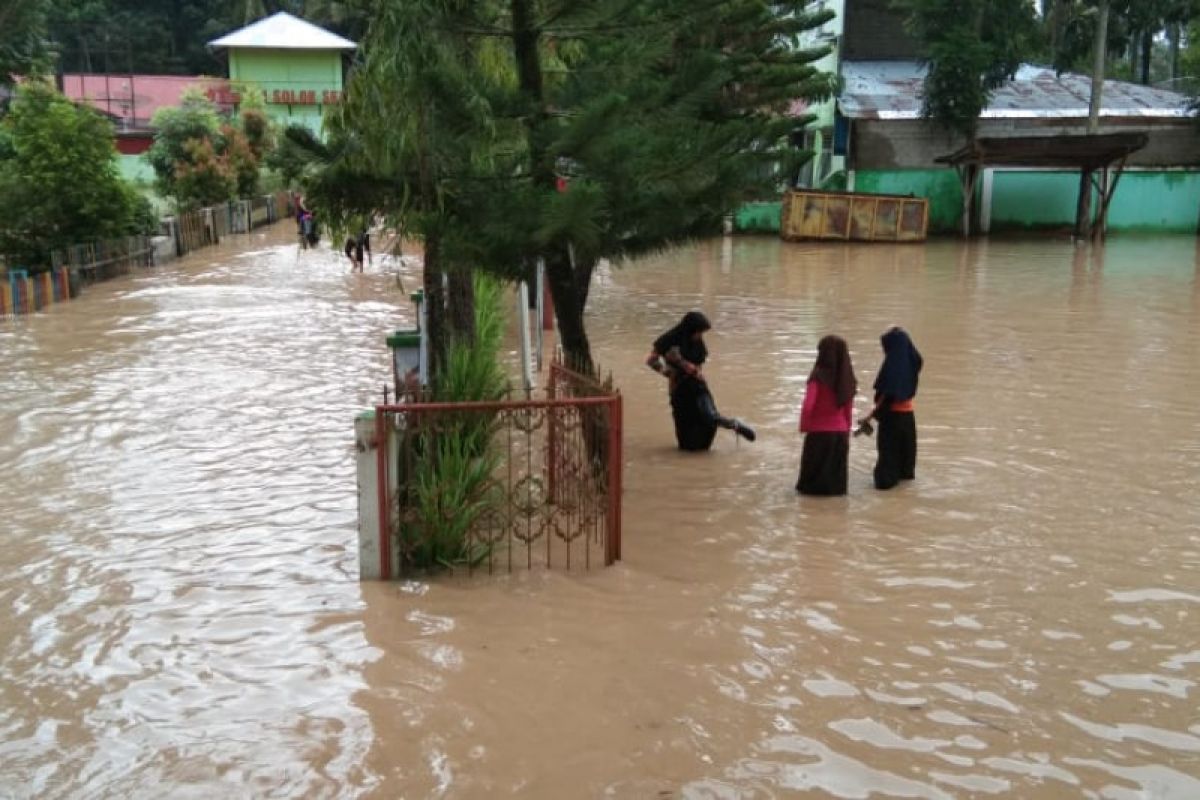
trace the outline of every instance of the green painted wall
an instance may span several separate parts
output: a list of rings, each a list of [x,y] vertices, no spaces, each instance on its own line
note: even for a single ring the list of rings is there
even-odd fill
[[[341,92],[343,85],[342,57],[340,51],[304,51],[261,49],[230,49],[229,54],[229,76],[232,81],[256,85],[265,92],[269,115],[283,124],[301,123],[319,134],[321,127],[325,92]],[[275,94],[279,91],[299,92],[304,91],[315,91],[317,103],[312,105],[296,103],[277,102]]]
[[[753,233],[779,233],[781,225],[781,219],[782,201],[749,202],[738,209],[734,217],[734,228],[736,232]]]
[[[1109,214],[1109,231],[1164,231],[1196,234],[1200,217],[1200,172],[1164,171],[1160,172],[1127,172],[1122,176],[1111,204]]]
[[[929,233],[955,233],[961,230],[962,199],[963,195],[960,182],[955,171],[951,169],[936,169],[932,170],[858,170],[855,174],[854,192],[908,195],[927,198],[930,202]]]
[[[1200,216],[1200,173],[1181,171],[1130,171],[1121,177],[1109,211],[1109,232],[1136,231],[1194,233]],[[1074,225],[1079,181],[1078,172],[1018,171],[1005,170],[994,173],[992,208],[992,231],[1044,228],[1068,228]],[[1099,198],[1093,192],[1093,207]]]
[[[128,181],[136,183],[138,182],[151,183],[155,180],[155,172],[143,154],[136,155],[118,154],[118,168],[122,177]]]
[[[1109,212],[1109,232],[1197,233],[1200,228],[1200,171],[1162,171],[1127,171],[1121,178]],[[1074,223],[1079,179],[1078,172],[1025,171],[1004,170],[993,173],[991,228],[992,232],[1072,228]],[[859,170],[855,176],[855,192],[924,196],[930,200],[930,234],[958,234],[961,223],[962,193],[956,172],[948,170]],[[742,232],[779,232],[781,203],[777,202],[748,203],[735,214],[735,230]],[[981,180],[975,202],[980,203],[982,190]]]
[[[1079,184],[1079,172],[1023,171],[994,171],[993,180],[991,222],[991,231],[1056,228],[1074,228]],[[1098,196],[1093,191],[1093,208]]]

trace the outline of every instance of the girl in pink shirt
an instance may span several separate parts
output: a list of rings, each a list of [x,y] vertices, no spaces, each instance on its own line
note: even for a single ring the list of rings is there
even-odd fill
[[[857,387],[847,343],[841,337],[829,335],[819,341],[817,359],[808,380],[800,417],[799,430],[805,435],[797,491],[809,495],[843,495],[847,493],[849,440],[853,411],[853,401]]]

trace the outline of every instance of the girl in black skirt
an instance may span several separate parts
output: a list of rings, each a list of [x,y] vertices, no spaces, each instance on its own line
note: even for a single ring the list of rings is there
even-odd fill
[[[751,442],[755,439],[754,431],[739,421],[722,416],[718,412],[701,370],[708,354],[702,335],[712,327],[706,317],[698,311],[687,312],[679,324],[656,339],[646,364],[669,378],[669,394],[677,442],[680,449],[687,451],[704,451],[710,448],[718,427],[730,429]]]
[[[800,417],[800,431],[805,434],[797,492],[810,495],[843,495],[847,493],[849,436],[853,412],[853,401],[857,385],[847,344],[841,337],[829,335],[819,341],[817,359],[808,380]]]
[[[917,454],[917,440],[913,401],[917,391],[918,379],[924,361],[908,334],[902,328],[893,327],[882,335],[881,342],[885,357],[874,385],[876,402],[871,413],[860,422],[869,429],[869,422],[873,417],[879,422],[878,457],[874,472],[875,488],[882,490],[892,489],[900,480],[914,480]]]

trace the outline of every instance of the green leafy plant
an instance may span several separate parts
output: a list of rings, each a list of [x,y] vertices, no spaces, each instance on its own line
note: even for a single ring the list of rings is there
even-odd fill
[[[488,556],[490,546],[470,539],[471,529],[488,514],[500,514],[505,502],[501,489],[491,480],[501,461],[494,442],[495,414],[448,411],[418,415],[402,446],[409,449],[411,474],[402,476],[401,495],[410,512],[400,530],[407,567],[430,570],[475,564]],[[474,280],[476,341],[454,341],[445,368],[435,384],[432,397],[439,402],[495,401],[504,397],[509,387],[499,358],[504,336],[503,287],[497,280],[477,275]]]
[[[75,105],[46,84],[32,81],[18,87],[10,112],[0,123],[0,250],[22,266],[36,270],[49,267],[51,250],[66,246],[150,231],[154,221],[147,202],[118,173],[112,126],[103,116],[91,109]]]

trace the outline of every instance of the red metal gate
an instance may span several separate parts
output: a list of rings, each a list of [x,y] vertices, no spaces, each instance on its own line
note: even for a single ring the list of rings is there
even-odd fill
[[[622,397],[607,384],[570,370],[557,360],[550,366],[550,385],[547,399],[459,403],[418,402],[377,406],[375,415],[382,578],[422,568],[444,567],[478,569],[591,566],[597,560],[607,566],[621,558]]]

